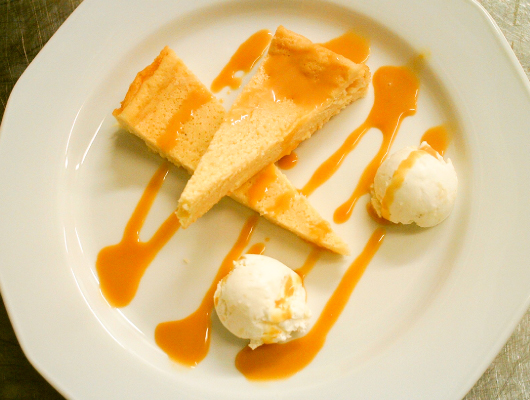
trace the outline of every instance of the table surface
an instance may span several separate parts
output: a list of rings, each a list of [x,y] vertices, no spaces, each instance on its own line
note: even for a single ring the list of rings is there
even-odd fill
[[[82,0],[0,0],[0,31],[2,39],[0,43],[0,119],[2,118],[9,94],[18,78],[47,41]],[[464,400],[479,400],[502,399],[511,400],[530,399],[530,309],[525,315],[502,350],[484,374],[466,396]],[[25,357],[17,341],[2,301],[0,301],[0,399],[62,399],[61,395],[42,378]],[[530,77],[530,0],[480,0],[503,32],[528,76]]]

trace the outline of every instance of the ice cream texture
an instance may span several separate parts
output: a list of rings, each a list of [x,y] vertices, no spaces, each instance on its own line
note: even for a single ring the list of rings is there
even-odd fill
[[[448,217],[453,208],[457,192],[458,181],[456,172],[450,159],[445,160],[425,142],[418,147],[406,147],[396,152],[383,162],[376,173],[372,189],[371,204],[378,215],[392,222],[406,224],[415,223],[421,227],[431,227],[440,223]]]
[[[263,344],[283,342],[290,338],[293,332],[304,333],[308,327],[308,321],[311,314],[306,302],[306,292],[300,277],[291,269],[276,259],[262,255],[248,254],[234,263],[234,269],[219,282],[214,297],[215,308],[220,320],[229,331],[240,338],[250,339],[249,346],[253,349]]]

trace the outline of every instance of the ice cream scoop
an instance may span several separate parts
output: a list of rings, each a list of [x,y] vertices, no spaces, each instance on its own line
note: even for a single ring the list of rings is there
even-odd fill
[[[306,332],[308,325],[308,320],[311,314],[306,302],[306,291],[299,276],[284,264],[273,258],[261,255],[247,254],[234,264],[234,269],[219,282],[214,297],[215,308],[220,320],[229,331],[240,338],[250,339],[249,346],[253,349],[265,343],[273,343],[282,342],[290,338],[293,332]]]
[[[415,223],[421,227],[431,227],[437,225],[448,217],[452,210],[456,196],[458,182],[456,172],[450,159],[446,161],[425,142],[418,147],[407,147],[393,154],[383,162],[376,173],[372,189],[371,204],[378,215],[392,222],[406,224]]]

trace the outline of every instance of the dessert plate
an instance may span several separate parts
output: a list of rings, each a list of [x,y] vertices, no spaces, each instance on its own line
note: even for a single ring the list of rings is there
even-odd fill
[[[529,166],[530,85],[499,29],[477,3],[467,0],[422,0],[244,1],[224,0],[166,1],[85,0],[41,51],[17,83],[8,102],[0,133],[0,207],[1,211],[0,280],[2,295],[21,345],[35,367],[66,397],[76,399],[122,398],[301,399],[319,398],[422,399],[457,399],[463,397],[494,358],[529,305],[530,292],[528,199],[530,195]],[[152,61],[165,44],[170,46],[208,87],[241,42],[260,29],[274,29],[280,24],[321,43],[352,29],[370,39],[372,51],[368,64],[373,72],[383,65],[405,65],[422,53],[426,61],[418,76],[421,82],[417,114],[404,120],[392,150],[418,143],[424,131],[444,123],[454,135],[447,153],[459,174],[459,192],[454,212],[443,224],[428,230],[399,226],[387,228],[385,241],[366,271],[319,354],[307,368],[288,379],[257,384],[245,379],[234,366],[234,356],[246,343],[230,336],[214,317],[210,353],[199,366],[189,369],[171,362],[153,341],[154,329],[159,322],[183,318],[197,307],[220,263],[233,244],[250,211],[226,199],[190,228],[178,231],[147,270],[132,304],[121,309],[111,308],[100,293],[94,264],[100,248],[118,242],[138,199],[161,160],[136,139],[119,129],[111,115],[137,72]],[[314,321],[351,260],[360,252],[376,225],[365,213],[363,197],[349,222],[333,227],[351,246],[352,256],[344,258],[325,253],[306,280]],[[373,102],[373,92],[343,111],[297,150],[299,165],[285,173],[300,188],[316,169],[368,115]],[[367,134],[334,177],[311,196],[311,203],[330,221],[335,208],[348,198],[364,167],[379,147],[381,135],[374,129]],[[260,221],[251,243],[268,241],[266,253],[295,268],[302,264],[311,246],[269,223]],[[174,208],[188,175],[173,167],[140,234],[146,240]],[[219,93],[228,108],[239,91]]]

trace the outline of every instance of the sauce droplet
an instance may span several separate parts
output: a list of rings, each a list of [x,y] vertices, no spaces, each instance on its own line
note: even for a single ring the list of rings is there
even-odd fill
[[[428,129],[425,133],[424,133],[420,141],[420,143],[425,141],[436,151],[443,157],[451,140],[451,136],[446,128],[442,125]]]
[[[216,93],[227,86],[234,90],[239,88],[242,82],[242,78],[235,76],[237,72],[241,71],[245,74],[251,71],[255,64],[263,55],[272,38],[272,33],[268,30],[264,29],[257,32],[250,36],[246,41],[241,44],[228,63],[214,80],[211,86],[212,92]]]
[[[351,264],[324,308],[319,318],[311,330],[304,336],[286,343],[263,345],[253,350],[247,346],[238,353],[235,362],[236,367],[248,380],[262,380],[281,379],[289,377],[300,371],[310,363],[324,345],[327,335],[339,317],[346,305],[357,283],[382,243],[386,232],[381,228],[377,228],[370,238],[364,249],[356,259]]]
[[[159,252],[180,227],[179,222],[174,212],[163,223],[148,242],[142,242],[139,237],[141,229],[157,194],[169,171],[169,163],[163,163],[152,177],[127,224],[123,234],[122,240],[118,244],[106,247],[99,252],[96,263],[96,267],[99,278],[102,294],[113,307],[123,307],[129,304],[135,296],[141,279],[148,266]]]
[[[233,264],[241,255],[251,238],[259,217],[258,215],[252,215],[245,223],[236,242],[224,259],[211,285],[197,310],[182,320],[164,322],[157,325],[155,332],[155,340],[157,344],[171,359],[187,366],[193,367],[199,364],[207,354],[210,344],[211,314],[214,304],[214,295],[218,282],[233,269]]]
[[[330,50],[347,58],[356,63],[363,63],[368,60],[370,53],[369,41],[364,37],[359,35],[352,31],[349,31],[344,34],[327,42],[322,44],[322,46]]]
[[[281,169],[286,170],[291,169],[296,165],[298,161],[298,157],[296,153],[294,151],[289,154],[281,158],[277,163],[277,164]]]

